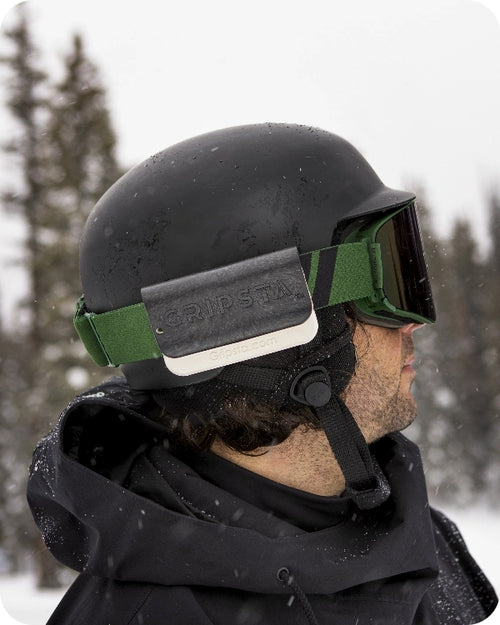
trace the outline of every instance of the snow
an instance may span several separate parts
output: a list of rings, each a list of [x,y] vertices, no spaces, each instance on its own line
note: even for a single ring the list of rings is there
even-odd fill
[[[64,593],[66,589],[45,591],[41,592],[35,589],[32,577],[28,575],[10,577],[0,576],[0,625],[17,625],[21,623],[31,625],[44,625]],[[500,542],[498,538],[500,525],[500,510],[495,512],[475,507],[465,510],[454,510],[440,508],[458,525],[470,551],[482,568],[499,594],[500,588]],[[500,625],[500,608],[485,621],[485,625]]]
[[[65,592],[66,589],[41,591],[36,590],[33,579],[29,574],[11,577],[0,577],[0,625],[16,625],[20,623],[32,625],[44,625]]]

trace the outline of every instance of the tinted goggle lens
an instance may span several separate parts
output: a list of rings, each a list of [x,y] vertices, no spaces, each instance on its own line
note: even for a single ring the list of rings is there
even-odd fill
[[[399,311],[413,314],[429,322],[433,322],[436,318],[435,311],[419,226],[414,203],[392,217],[378,228],[375,235],[375,242],[380,244],[383,273],[383,292],[390,304]],[[399,316],[395,310],[394,316],[397,320]]]
[[[361,319],[371,324],[392,327],[401,327],[410,323],[433,323],[436,317],[415,204],[411,203],[388,214],[365,223],[350,233],[344,242],[363,241],[373,246],[375,256],[372,261],[377,268],[379,284],[373,295],[353,302]]]

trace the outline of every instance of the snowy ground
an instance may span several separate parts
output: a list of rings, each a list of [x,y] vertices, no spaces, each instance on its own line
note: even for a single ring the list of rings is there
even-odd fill
[[[40,592],[35,590],[32,578],[28,575],[9,578],[0,577],[0,596],[3,607],[0,603],[0,625],[19,625],[19,623],[34,625],[44,625],[53,611],[55,607],[64,594],[65,590],[49,591]]]
[[[0,604],[0,625],[19,625],[19,622],[31,625],[44,625],[65,590],[37,592],[34,587],[32,579],[28,576],[21,576],[12,578],[0,577],[0,597],[4,607]],[[444,510],[459,526],[470,551],[479,563],[499,593],[500,589],[500,510],[496,513],[477,509],[454,511]],[[484,621],[485,625],[500,625],[500,607],[490,618]]]

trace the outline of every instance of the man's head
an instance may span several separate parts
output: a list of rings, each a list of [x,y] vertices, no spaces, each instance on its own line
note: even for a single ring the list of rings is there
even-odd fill
[[[340,398],[354,371],[355,355],[345,309],[352,318],[383,328],[398,328],[435,319],[413,202],[414,194],[385,187],[365,159],[345,139],[318,129],[286,124],[259,124],[226,129],[203,135],[168,148],[131,170],[101,198],[88,220],[81,247],[81,272],[84,294],[74,323],[98,364],[120,364],[131,386],[154,392],[171,416],[183,412],[194,423],[220,417],[221,407],[231,405],[235,397],[246,397],[257,415],[257,403],[276,407],[276,423],[286,414],[312,414],[312,421],[325,423],[320,413],[329,412],[347,421],[356,439],[348,411]]]

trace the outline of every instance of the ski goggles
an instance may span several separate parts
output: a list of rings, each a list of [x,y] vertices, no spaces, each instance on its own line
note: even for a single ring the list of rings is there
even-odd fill
[[[374,290],[369,296],[352,301],[360,319],[374,325],[389,327],[401,327],[410,323],[434,323],[436,316],[415,203],[413,202],[377,219],[358,224],[344,239],[344,244],[359,242],[366,243],[371,252],[374,276]]]
[[[141,288],[142,302],[102,313],[88,312],[83,296],[79,301],[74,321],[77,332],[95,362],[101,366],[112,366],[163,357],[167,368],[177,375],[186,376],[307,343],[316,335],[318,327],[315,310],[348,302],[354,306],[360,319],[370,324],[396,328],[412,323],[431,323],[436,320],[415,206],[411,203],[387,214],[361,218],[350,223],[341,244],[301,254],[294,248],[288,248],[221,267]]]

